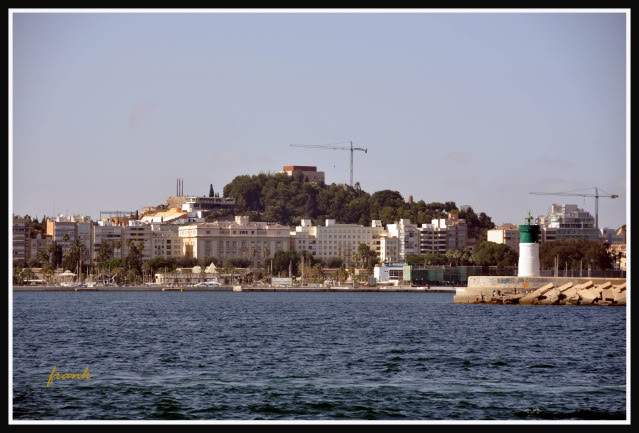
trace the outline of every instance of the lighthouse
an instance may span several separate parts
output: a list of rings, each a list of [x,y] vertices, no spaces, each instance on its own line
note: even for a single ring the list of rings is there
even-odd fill
[[[523,225],[519,225],[520,238],[519,251],[518,274],[519,277],[529,277],[540,276],[539,244],[537,242],[539,238],[540,230],[540,226],[531,224],[533,218],[530,214],[526,218],[527,224]]]

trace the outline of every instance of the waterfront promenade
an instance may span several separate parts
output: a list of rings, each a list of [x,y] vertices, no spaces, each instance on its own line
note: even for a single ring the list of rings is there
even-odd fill
[[[142,286],[111,286],[89,287],[69,287],[47,286],[13,286],[13,292],[72,292],[76,291],[91,292],[130,292],[151,291],[157,292],[166,291],[201,292],[231,292],[229,291],[242,292],[321,292],[344,293],[360,292],[403,293],[456,293],[456,287],[437,287],[433,286],[429,288],[420,287],[400,286],[360,287],[294,287],[234,286],[206,287],[182,286],[177,287],[141,285]]]

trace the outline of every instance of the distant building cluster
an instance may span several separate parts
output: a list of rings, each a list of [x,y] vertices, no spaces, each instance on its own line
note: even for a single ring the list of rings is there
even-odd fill
[[[235,210],[235,199],[221,197],[213,191],[212,184],[208,196],[183,195],[183,183],[179,178],[175,196],[168,198],[166,204],[142,208],[142,215],[102,211],[98,221],[79,215],[60,215],[45,222],[46,230],[31,231],[33,224],[30,218],[13,216],[13,263],[25,263],[55,243],[65,254],[77,240],[82,245],[82,263],[94,265],[107,247],[113,258],[126,258],[131,242],[142,247],[142,260],[147,261],[156,257],[171,258],[214,258],[218,259],[245,258],[251,260],[256,266],[263,265],[279,251],[305,252],[319,259],[338,258],[351,265],[361,243],[368,246],[382,264],[404,263],[410,254],[444,254],[451,249],[471,249],[474,245],[468,237],[468,228],[465,220],[458,218],[457,212],[450,212],[446,218],[432,220],[430,224],[415,225],[408,219],[401,219],[384,227],[380,220],[373,220],[370,226],[351,224],[341,224],[332,219],[325,220],[324,224],[314,225],[310,219],[302,219],[299,226],[293,227],[270,223],[250,221],[248,216],[236,216],[231,221],[206,220],[213,212]],[[553,204],[549,214],[536,218],[541,228],[540,242],[576,238],[600,240],[622,251],[620,246],[625,244],[625,230],[596,229],[593,216],[574,205],[568,204]],[[514,252],[519,252],[519,226],[511,224],[505,224],[487,232],[487,241],[508,245]],[[292,176],[299,171],[308,182],[324,182],[324,173],[311,166],[284,166],[282,172]],[[112,216],[103,218],[104,213]]]

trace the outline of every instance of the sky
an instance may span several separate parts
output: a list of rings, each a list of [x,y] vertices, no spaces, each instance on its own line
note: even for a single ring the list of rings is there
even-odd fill
[[[176,178],[183,178],[185,194],[208,195],[210,183],[218,193],[238,175],[280,171],[284,165],[311,165],[326,173],[326,183],[349,183],[350,152],[290,147],[290,143],[317,145],[350,142],[368,151],[354,153],[354,179],[368,193],[391,188],[416,201],[453,201],[489,215],[496,224],[522,224],[529,211],[536,216],[546,214],[553,203],[573,203],[594,214],[595,198],[532,195],[528,192],[595,192],[617,194],[619,198],[599,198],[599,226],[616,228],[626,223],[629,199],[628,166],[626,14],[619,10],[591,12],[438,13],[424,10],[405,13],[207,13],[12,13],[10,184],[13,214],[25,215],[83,214],[97,218],[101,210],[129,211],[163,203],[176,192]]]

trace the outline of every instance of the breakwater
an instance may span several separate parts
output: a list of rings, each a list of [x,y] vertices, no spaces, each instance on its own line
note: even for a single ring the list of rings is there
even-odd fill
[[[627,287],[625,279],[617,278],[589,278],[553,277],[469,277],[469,282],[467,287],[457,289],[453,302],[457,304],[489,303],[496,304],[547,305],[583,305],[626,306]]]

